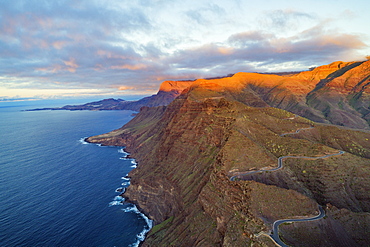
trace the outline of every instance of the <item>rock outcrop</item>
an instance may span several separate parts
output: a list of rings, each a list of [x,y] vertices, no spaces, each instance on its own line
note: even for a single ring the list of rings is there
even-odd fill
[[[340,63],[326,67],[324,72],[317,73],[321,68],[314,69],[311,76],[307,73],[288,77],[247,73],[238,73],[231,77],[211,80],[197,80],[168,106],[143,107],[134,119],[121,128],[106,134],[87,138],[88,142],[124,146],[138,162],[138,168],[130,172],[131,182],[124,195],[129,201],[134,203],[156,222],[143,244],[147,246],[273,246],[272,241],[262,233],[269,233],[275,219],[313,216],[318,213],[318,203],[326,207],[327,217],[312,223],[296,223],[281,228],[280,236],[290,245],[313,246],[314,242],[302,238],[314,235],[315,243],[328,243],[327,246],[346,246],[350,244],[365,246],[369,241],[370,200],[368,192],[370,188],[370,134],[365,131],[358,131],[319,124],[284,110],[268,106],[288,108],[329,122],[319,108],[311,109],[305,100],[311,92],[317,92],[331,84],[327,83],[318,89],[317,84],[340,69],[348,68],[348,72],[365,63],[357,65]],[[287,155],[315,157],[338,152],[338,148],[347,153],[323,159],[287,159],[281,169],[274,172],[263,172],[254,176],[242,175],[247,171],[276,167],[278,157]],[[318,234],[319,230],[328,227],[327,235]],[[229,179],[234,175],[240,175],[236,182]],[[300,129],[306,129],[296,134],[282,135],[286,133],[292,133]],[[365,226],[360,232],[356,230],[358,224]],[[367,87],[365,82],[361,90],[366,94]]]

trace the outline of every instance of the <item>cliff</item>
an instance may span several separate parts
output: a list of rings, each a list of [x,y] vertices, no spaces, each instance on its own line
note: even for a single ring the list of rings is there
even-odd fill
[[[218,91],[225,97],[227,93],[234,99],[249,106],[258,107],[263,107],[270,106],[286,110],[316,122],[327,123],[361,129],[370,129],[370,60],[359,62],[335,62],[331,64],[318,67],[311,71],[306,71],[288,76],[283,76],[266,74],[248,73],[238,73],[231,77],[214,80],[205,80],[203,79],[195,81],[193,85],[203,83],[207,84],[209,89]]]
[[[305,246],[366,246],[370,241],[368,234],[370,230],[370,179],[370,133],[320,124],[281,109],[268,107],[272,105],[293,109],[328,121],[319,108],[312,109],[304,100],[313,92],[318,92],[323,88],[327,88],[332,84],[321,82],[330,75],[336,78],[361,65],[349,64],[330,66],[318,74],[319,68],[313,69],[314,77],[306,73],[286,77],[248,73],[238,73],[231,77],[211,80],[197,80],[179,96],[167,106],[143,107],[134,119],[121,128],[106,134],[87,138],[88,142],[124,146],[139,163],[139,167],[130,173],[131,183],[124,195],[128,201],[135,203],[155,222],[143,245],[148,246],[275,246],[267,233],[271,231],[273,222],[279,219],[310,217],[318,214],[318,204],[324,206],[327,216],[319,220],[282,225],[279,234],[287,244]],[[274,170],[278,165],[278,157],[293,156],[284,160],[282,168]],[[366,95],[366,83],[359,90]],[[252,174],[247,172],[261,170],[272,170]],[[332,74],[344,68],[348,69],[337,74]],[[352,89],[345,95],[352,95]]]

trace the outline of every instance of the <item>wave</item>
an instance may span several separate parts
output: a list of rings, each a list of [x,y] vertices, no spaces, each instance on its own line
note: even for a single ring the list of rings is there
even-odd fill
[[[131,161],[132,166],[130,167],[135,168],[137,168],[137,163],[134,159],[132,160]]]
[[[146,222],[146,226],[144,227],[143,231],[136,235],[136,242],[129,246],[136,247],[138,247],[140,243],[140,242],[144,241],[147,233],[149,232],[153,225],[153,221],[149,219],[146,215],[142,213],[137,209],[136,205],[131,205],[123,209],[122,210],[127,213],[128,212],[132,212],[137,214],[142,217],[145,221]]]
[[[114,199],[114,201],[124,201],[124,198],[121,196],[115,196]]]
[[[125,182],[121,183],[122,186],[129,186],[130,185],[130,181]]]
[[[80,138],[79,141],[80,143],[85,145],[88,144],[93,144],[85,141],[87,137],[82,137],[84,138]],[[99,143],[96,143],[94,144],[100,147],[103,146]]]
[[[120,193],[124,193],[125,192],[125,188],[124,187],[120,187],[116,189],[115,192]],[[123,184],[122,183],[122,185],[123,185]]]
[[[118,150],[118,153],[122,153],[123,154],[128,155],[128,153],[124,151],[124,148],[122,148]]]
[[[144,241],[147,233],[149,232],[153,225],[153,221],[151,220],[144,214],[137,209],[136,205],[132,204],[128,204],[130,205],[122,209],[125,213],[133,212],[143,218],[146,223],[146,227],[145,225],[144,228],[140,233],[136,235],[136,242],[135,242],[128,246],[134,247],[138,247],[140,244],[140,242]],[[121,153],[125,156],[119,158],[119,159],[132,161],[131,162],[131,168],[137,168],[138,163],[133,158],[129,157],[129,153],[125,152],[124,148],[120,148],[117,153]],[[109,206],[123,206],[125,201],[125,197],[124,199],[120,194],[119,196],[115,196],[113,200],[109,204]],[[126,186],[126,187],[130,185],[130,179],[127,174],[120,179],[124,180],[121,184],[122,186]],[[115,192],[118,192],[122,194],[125,192],[126,188],[124,187],[120,187],[115,190]],[[80,141],[83,144],[89,144],[89,143],[85,141],[85,138],[81,138]],[[97,144],[100,146],[102,145]]]
[[[115,196],[112,202],[109,203],[109,206],[112,206],[123,205],[123,204],[125,200],[126,199],[121,196]]]
[[[109,203],[109,206],[112,206],[123,205],[124,202],[122,201],[113,201]]]
[[[84,138],[80,138],[79,141],[81,144],[91,144],[89,143],[84,140],[88,137],[82,137]]]

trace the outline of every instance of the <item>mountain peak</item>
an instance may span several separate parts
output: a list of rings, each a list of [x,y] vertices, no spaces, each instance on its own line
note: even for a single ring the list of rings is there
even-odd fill
[[[194,81],[192,80],[186,80],[172,81],[168,80],[161,83],[159,90],[159,91],[168,92],[177,92],[181,93],[184,89],[190,86]]]

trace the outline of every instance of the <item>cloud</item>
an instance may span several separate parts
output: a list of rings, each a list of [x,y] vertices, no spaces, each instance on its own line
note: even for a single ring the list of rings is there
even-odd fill
[[[289,63],[293,61],[297,61],[301,64],[299,69],[305,68],[313,64],[325,62],[330,62],[345,55],[349,57],[354,56],[357,50],[367,47],[360,35],[340,33],[335,30],[325,29],[323,24],[303,31],[293,36],[286,37],[282,38],[273,33],[269,33],[264,31],[250,31],[234,34],[229,37],[226,43],[218,44],[213,43],[190,49],[180,51],[172,56],[168,61],[178,69],[185,70],[196,70],[219,71],[222,66],[224,69],[223,74],[227,73],[228,70],[242,67],[241,64],[258,65],[253,70],[269,70],[269,65],[273,64],[275,69],[277,64]],[[252,68],[249,66],[245,66],[243,71]]]
[[[219,18],[220,16],[225,14],[225,10],[221,7],[218,5],[214,3],[207,3],[206,5],[196,9],[192,9],[185,12],[185,15],[198,24],[205,25],[206,25],[211,22],[214,21],[214,17],[215,17]]]
[[[173,79],[195,79],[201,77],[221,76],[241,71],[256,71],[300,69],[340,59],[353,59],[357,52],[367,47],[365,37],[360,33],[353,33],[336,26],[336,19],[320,19],[318,15],[289,8],[276,9],[272,7],[253,12],[262,5],[252,7],[242,1],[201,1],[176,0],[172,1],[158,0],[143,0],[130,2],[97,0],[89,1],[85,0],[77,1],[71,0],[49,1],[47,4],[38,0],[19,0],[15,1],[2,1],[0,13],[0,87],[26,89],[24,90],[53,89],[75,91],[95,88],[100,89],[95,93],[116,90],[121,93],[138,91],[145,92],[155,92],[162,80]],[[354,10],[340,12],[353,16]]]
[[[244,43],[255,42],[259,42],[272,38],[274,38],[275,35],[268,33],[255,30],[251,31],[248,31],[231,35],[228,39],[229,42],[235,45],[243,45]]]
[[[123,91],[126,90],[131,90],[135,88],[133,87],[122,86],[117,89]]]
[[[139,64],[133,65],[127,64],[125,65],[120,65],[112,66],[109,68],[114,69],[119,69],[136,70],[143,70],[147,68],[147,65],[143,64]]]
[[[305,22],[311,22],[316,20],[316,16],[314,14],[310,14],[305,12],[298,11],[291,9],[277,9],[279,10],[268,11],[260,18],[259,22],[262,27],[269,29],[273,29],[276,31],[281,32],[289,30],[296,29],[300,26]]]
[[[78,65],[77,65],[74,58],[72,58],[68,61],[63,61],[63,62],[66,66],[68,68],[66,68],[69,72],[74,73],[76,72],[76,69],[80,66]]]

